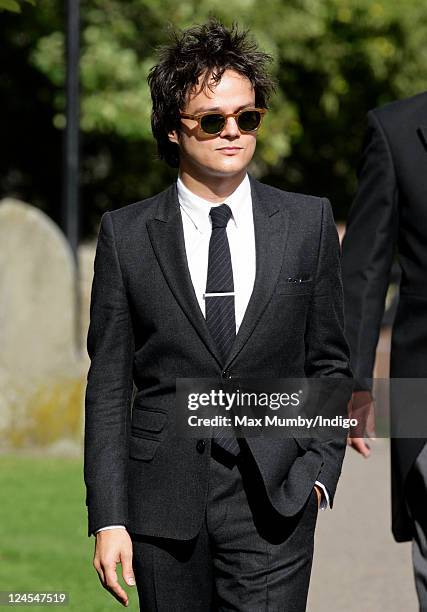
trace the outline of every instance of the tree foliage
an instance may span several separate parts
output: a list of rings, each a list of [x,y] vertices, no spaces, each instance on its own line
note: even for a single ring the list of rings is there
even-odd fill
[[[388,0],[265,0],[261,3],[254,0],[161,0],[89,0],[82,5],[81,54],[81,126],[83,134],[83,192],[85,205],[90,211],[85,222],[89,226],[106,207],[116,207],[159,191],[174,177],[174,173],[157,161],[150,128],[150,99],[146,77],[155,60],[155,48],[168,40],[168,29],[199,23],[214,15],[229,25],[234,18],[242,27],[249,27],[263,49],[275,57],[273,72],[280,86],[261,130],[252,171],[262,179],[286,189],[330,196],[338,217],[344,217],[355,187],[355,168],[364,130],[365,116],[368,109],[396,98],[406,97],[426,89],[427,47],[427,5],[416,0],[399,3]],[[33,38],[27,49],[29,65],[50,83],[53,127],[60,132],[64,126],[64,21],[58,18],[55,1],[45,0],[37,9],[37,23],[30,19]]]
[[[35,6],[35,0],[0,0],[0,11],[7,11],[15,13],[21,13],[22,7],[23,2],[26,2],[34,6]]]

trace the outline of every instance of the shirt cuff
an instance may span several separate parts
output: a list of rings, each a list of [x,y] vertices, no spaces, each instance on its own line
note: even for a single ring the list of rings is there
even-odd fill
[[[316,480],[314,484],[321,488],[323,493],[320,504],[319,509],[323,510],[327,509],[330,505],[329,495],[327,490],[325,486],[320,482]]]
[[[109,525],[111,526],[106,526],[99,529],[95,531],[95,534],[103,530],[107,530],[117,528],[126,529],[126,527],[122,525]]]

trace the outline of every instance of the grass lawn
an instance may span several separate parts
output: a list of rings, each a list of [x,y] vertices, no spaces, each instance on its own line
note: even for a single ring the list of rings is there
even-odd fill
[[[94,537],[87,537],[87,520],[82,460],[0,455],[0,591],[66,591],[69,596],[69,605],[54,607],[83,612],[93,612],[126,609],[132,611],[139,610],[136,587],[126,587],[120,577],[121,565],[117,566],[120,581],[129,595],[130,602],[128,608],[121,605],[103,588],[93,567]],[[31,605],[28,609],[46,609],[46,606]]]

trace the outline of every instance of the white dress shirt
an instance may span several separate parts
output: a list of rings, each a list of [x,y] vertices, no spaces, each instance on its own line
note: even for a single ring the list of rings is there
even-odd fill
[[[237,334],[252,292],[255,278],[256,264],[255,241],[250,182],[247,174],[244,179],[233,193],[225,200],[232,213],[226,229],[230,250],[234,281],[236,330]],[[223,202],[213,204],[192,193],[184,184],[179,177],[177,183],[179,201],[182,218],[186,252],[189,269],[198,302],[202,312],[205,317],[205,301],[202,296],[206,290],[208,263],[209,245],[212,228],[211,220],[209,215],[211,207],[221,206]]]
[[[177,180],[178,197],[182,219],[186,254],[190,275],[201,311],[205,317],[205,301],[203,297],[206,287],[208,266],[209,244],[212,228],[211,220],[209,214],[210,208],[225,203],[230,207],[232,214],[226,229],[230,250],[232,265],[235,296],[235,308],[236,330],[237,334],[249,301],[253,289],[256,270],[256,253],[251,191],[249,178],[247,174],[243,180],[232,194],[228,196],[224,202],[214,204],[196,195],[185,186],[179,176]],[[316,482],[323,492],[320,509],[326,509],[329,505],[329,496],[325,486],[317,480]],[[113,525],[96,530],[109,529],[124,526]]]

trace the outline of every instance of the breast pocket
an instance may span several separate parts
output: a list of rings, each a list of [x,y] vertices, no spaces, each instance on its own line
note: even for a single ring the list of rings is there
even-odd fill
[[[288,277],[284,279],[280,278],[275,288],[275,292],[276,294],[293,296],[291,295],[307,295],[312,292],[314,283],[311,277]]]

